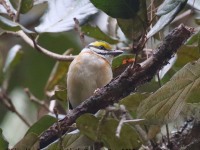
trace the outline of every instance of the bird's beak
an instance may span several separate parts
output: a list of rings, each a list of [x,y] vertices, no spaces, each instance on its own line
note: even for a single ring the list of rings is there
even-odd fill
[[[119,50],[109,50],[111,51],[106,51],[105,54],[107,55],[111,55],[115,56],[119,55],[123,53],[123,51]]]
[[[116,56],[122,54],[124,52],[121,50],[112,50],[114,56]]]

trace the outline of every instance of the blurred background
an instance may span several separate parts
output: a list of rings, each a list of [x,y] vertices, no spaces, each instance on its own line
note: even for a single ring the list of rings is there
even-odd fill
[[[14,68],[9,81],[8,88],[7,92],[20,114],[24,116],[31,125],[37,120],[39,106],[32,102],[30,102],[29,98],[25,92],[24,93],[24,88],[28,88],[34,96],[40,99],[46,99],[44,89],[54,65],[55,65],[56,61],[40,53],[32,48],[28,45],[19,37],[13,36],[9,34],[5,34],[0,37],[0,55],[2,59],[3,66],[5,62],[9,50],[17,44],[21,46],[23,53],[18,65]],[[38,41],[39,44],[47,49],[55,52],[60,54],[64,53],[68,49],[73,47],[73,54],[77,54],[80,50],[81,46],[80,41],[74,30],[69,32],[55,33],[50,34],[46,33],[41,35]],[[6,139],[10,142],[10,145],[13,145],[21,139],[24,135],[28,128],[29,127],[23,123],[16,115],[16,114],[9,111],[0,103],[0,128],[2,128]],[[33,28],[39,24],[40,18],[41,16],[47,8],[47,4],[43,4],[41,5],[37,5],[26,14],[20,16],[20,23],[29,29],[33,30]]]
[[[19,113],[25,118],[30,125],[36,122],[41,115],[40,109],[40,106],[30,101],[30,97],[23,89],[28,88],[30,92],[36,99],[43,100],[49,100],[45,93],[45,89],[51,73],[56,63],[56,61],[40,53],[31,47],[21,39],[21,38],[8,33],[3,33],[0,28],[1,37],[0,35],[0,69],[4,66],[10,50],[15,49],[20,47],[22,50],[19,58],[11,73],[7,76],[8,80],[4,84],[7,94]],[[78,54],[83,47],[79,35],[74,29],[70,31],[57,33],[42,33],[37,41],[39,45],[49,50],[62,55],[66,50],[71,48],[73,49],[72,54]],[[25,134],[29,127],[14,113],[8,110],[5,106],[0,103],[0,127],[3,131],[3,134],[9,143],[10,147],[16,144]],[[152,49],[156,48],[165,35],[168,34],[170,30],[182,23],[194,27],[199,28],[199,11],[194,10],[190,13],[187,13],[187,10],[190,10],[191,6],[186,6],[179,16],[172,22],[163,29],[160,33],[155,35],[154,38],[148,40],[146,48]],[[20,24],[29,29],[34,31],[34,27],[39,25],[41,16],[44,14],[47,9],[47,4],[45,3],[33,7],[28,13],[20,14]],[[168,73],[163,80],[164,82],[168,81],[173,74],[188,62],[199,58],[199,49],[196,45],[193,47],[183,47],[179,54],[179,59],[174,66]],[[95,16],[92,16],[90,23],[98,26],[102,31],[106,33],[110,32],[109,35],[116,32],[113,24],[116,24],[116,20],[102,12],[98,12]],[[117,35],[120,42],[119,42],[118,46],[127,46],[133,41],[126,39],[119,27],[117,29]],[[152,92],[159,88],[159,84],[150,82],[140,89],[143,92]],[[147,7],[151,2],[155,2],[155,5],[159,6],[162,2],[158,0],[153,1],[147,1]],[[149,6],[148,8],[148,15],[151,15],[150,12],[155,14],[157,7],[151,10]],[[95,39],[86,37],[86,45]],[[1,71],[0,73],[0,82],[1,80]],[[158,19],[152,20],[156,22]],[[16,0],[14,4],[18,2]],[[137,27],[141,25],[136,25]]]

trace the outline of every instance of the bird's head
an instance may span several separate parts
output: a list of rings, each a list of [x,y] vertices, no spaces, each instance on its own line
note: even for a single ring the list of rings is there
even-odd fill
[[[102,41],[96,41],[91,43],[86,47],[88,48],[94,52],[100,55],[105,57],[108,56],[116,56],[123,53],[123,51],[119,50],[112,50],[112,49],[111,45],[106,42]]]

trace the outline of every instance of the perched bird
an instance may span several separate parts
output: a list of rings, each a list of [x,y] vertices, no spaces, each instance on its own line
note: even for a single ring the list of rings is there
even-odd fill
[[[111,65],[113,58],[118,55],[124,52],[120,50],[111,50],[111,46],[107,43],[103,41],[97,41],[90,44],[82,50],[78,56],[74,59],[70,65],[68,72],[67,79],[67,91],[68,99],[72,108],[73,108],[77,107],[80,103],[88,98],[93,94],[95,90],[102,87],[108,83],[110,82],[113,77],[113,75]]]

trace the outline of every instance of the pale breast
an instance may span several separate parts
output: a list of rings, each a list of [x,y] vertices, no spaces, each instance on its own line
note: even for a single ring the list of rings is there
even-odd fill
[[[112,74],[112,70],[110,65],[109,62],[97,55],[90,53],[86,52],[78,55],[75,59],[71,64],[68,72],[67,81],[67,85],[68,97],[73,108],[74,108],[78,105],[83,101],[88,98],[93,94],[96,89],[102,87],[111,81],[113,75]]]

